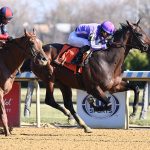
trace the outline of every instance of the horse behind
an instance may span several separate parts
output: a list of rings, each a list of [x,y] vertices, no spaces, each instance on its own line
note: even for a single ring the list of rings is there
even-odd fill
[[[11,40],[13,41],[7,42],[6,42],[0,50],[0,119],[2,120],[2,124],[4,128],[5,137],[6,136],[11,135],[8,127],[8,123],[7,116],[4,103],[3,96],[8,93],[11,89],[17,73],[22,65],[25,59],[30,58],[31,58],[34,63],[40,66],[44,66],[47,65],[47,57],[44,52],[42,48],[42,42],[37,38],[35,33],[34,32],[32,33],[24,31],[24,36]]]
[[[44,67],[38,67],[33,61],[31,67],[36,76],[43,80],[46,86],[46,95],[45,102],[46,104],[55,108],[63,112],[67,116],[71,119],[71,114],[79,125],[84,128],[85,132],[91,132],[91,130],[84,122],[76,113],[73,107],[72,98],[72,93],[71,88],[80,89],[85,91],[92,96],[98,100],[101,100],[101,106],[96,106],[93,100],[88,101],[95,111],[105,111],[103,110],[111,111],[111,103],[105,93],[106,90],[112,93],[125,91],[129,90],[133,90],[135,94],[134,98],[133,111],[133,115],[136,113],[138,101],[139,93],[139,89],[122,80],[122,66],[127,55],[132,48],[136,48],[142,51],[149,52],[150,50],[149,43],[150,45],[150,39],[145,33],[139,25],[140,20],[137,23],[133,24],[127,21],[127,24],[121,24],[121,28],[117,30],[114,36],[114,43],[107,50],[103,51],[96,51],[91,54],[86,61],[86,62],[82,69],[82,73],[76,74],[72,71],[62,65],[54,65],[53,60],[58,56],[59,52],[63,45],[59,44],[54,45],[50,44],[44,45],[43,48],[46,54],[50,61],[49,64],[49,69]],[[57,84],[60,89],[62,93],[65,108],[56,103],[54,97],[53,93],[54,89],[54,84]]]

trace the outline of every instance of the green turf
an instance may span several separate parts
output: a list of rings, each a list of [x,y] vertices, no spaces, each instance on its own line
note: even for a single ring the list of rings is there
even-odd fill
[[[63,102],[62,97],[62,95],[60,90],[56,88],[55,90],[54,88],[54,96],[57,102]],[[46,88],[41,88],[40,91],[40,102],[43,103],[44,103],[46,90],[44,89]],[[24,102],[25,101],[26,93],[27,89],[26,88],[22,88],[21,91],[21,102]],[[73,102],[76,102],[76,93],[77,93],[75,89],[72,90]],[[32,100],[32,102],[36,102],[36,88],[33,93]]]
[[[44,123],[53,123],[55,122],[65,124],[67,123],[67,118],[64,114],[57,110],[51,107],[44,104],[45,93],[45,89],[41,89],[40,92],[41,103],[40,107],[41,117],[41,122]],[[24,102],[26,93],[26,89],[22,89],[21,92],[21,122],[31,123],[35,123],[36,121],[36,103],[35,105],[36,99],[35,93],[34,91],[33,98],[33,102],[31,106],[31,114],[29,118],[24,117]],[[150,125],[150,112],[148,112],[148,115],[146,120],[139,120],[139,118],[141,110],[141,106],[139,106],[138,111],[136,118],[137,119],[135,119],[131,121],[130,119],[130,124],[135,124],[145,126]],[[56,99],[57,102],[61,102],[62,104],[62,96],[59,90],[57,88],[54,93],[54,95]],[[73,101],[76,102],[76,90],[73,90]],[[131,93],[130,100],[131,103],[133,100],[133,93]],[[131,113],[132,109],[131,105],[129,108],[129,114]],[[142,98],[142,90],[140,96],[140,102]],[[75,108],[76,110],[76,106],[74,103]]]

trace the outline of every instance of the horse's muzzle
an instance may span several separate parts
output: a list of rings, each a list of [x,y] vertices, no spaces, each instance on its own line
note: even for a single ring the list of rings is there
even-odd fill
[[[144,45],[142,45],[140,49],[141,49],[141,52],[150,52],[150,46],[146,44]]]
[[[148,52],[150,52],[150,44],[148,47]]]
[[[36,54],[38,55],[34,58],[34,62],[35,64],[44,66],[47,65],[48,61],[47,57],[46,57],[43,55],[39,53],[40,54]]]

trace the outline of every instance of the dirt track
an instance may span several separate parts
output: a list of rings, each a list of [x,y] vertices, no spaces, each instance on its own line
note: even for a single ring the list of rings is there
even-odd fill
[[[47,128],[41,127],[43,128],[27,127],[23,127],[21,128],[14,128],[12,132],[12,135],[8,137],[3,136],[5,135],[0,135],[0,150],[25,150],[23,149],[32,150],[41,150],[39,149],[48,150],[132,150],[150,150],[150,129],[134,129],[124,130],[118,129],[120,130],[112,129],[93,129],[93,133],[89,134],[84,133],[82,129],[72,128]]]

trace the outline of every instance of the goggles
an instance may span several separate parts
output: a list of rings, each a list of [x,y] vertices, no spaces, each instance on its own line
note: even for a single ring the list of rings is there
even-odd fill
[[[103,34],[108,36],[112,35],[108,33],[102,29],[101,30],[101,34]]]

